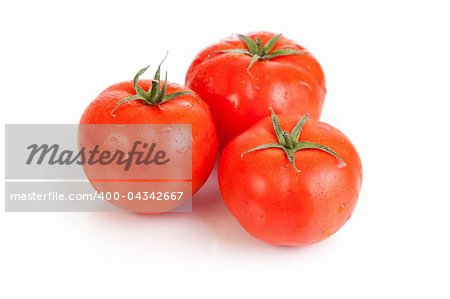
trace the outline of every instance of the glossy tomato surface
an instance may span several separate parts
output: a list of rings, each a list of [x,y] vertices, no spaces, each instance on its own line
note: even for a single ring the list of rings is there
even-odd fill
[[[272,107],[277,114],[290,114],[301,115],[307,113],[314,119],[319,119],[321,112],[326,92],[324,75],[321,67],[315,58],[309,53],[294,55],[282,56],[266,60],[258,60],[248,69],[252,57],[244,54],[223,52],[232,49],[245,49],[245,45],[238,37],[232,37],[208,47],[199,53],[192,63],[186,75],[186,85],[198,93],[209,105],[217,125],[221,147],[255,123],[268,115],[268,108]],[[289,39],[281,37],[274,47],[272,51],[280,49],[290,49],[305,51],[304,47]],[[259,38],[263,44],[273,37],[273,33],[264,32],[250,33],[248,37],[254,39]]]
[[[207,179],[214,165],[218,148],[218,139],[212,116],[206,103],[202,101],[198,95],[191,91],[157,105],[149,105],[140,100],[127,101],[117,106],[119,101],[136,93],[132,82],[123,82],[111,86],[98,95],[96,99],[90,103],[81,117],[80,124],[190,124],[192,134],[189,138],[192,148],[188,150],[181,148],[178,153],[192,153],[192,172],[192,193],[197,192]],[[175,205],[159,203],[157,207],[153,206],[150,200],[146,202],[125,201],[115,203],[121,207],[136,212],[150,213],[155,212],[163,212],[174,207]],[[146,168],[141,167],[138,173],[133,173],[134,177],[144,178],[148,177],[155,178],[154,168]],[[188,90],[185,87],[168,82],[166,88],[166,95]],[[116,189],[124,192],[133,190],[133,179],[128,186],[126,182],[120,182],[120,188],[116,185]],[[91,181],[98,191],[108,191],[108,190],[100,190],[102,185],[105,189],[110,189],[111,184],[107,186],[101,182],[95,182]],[[138,85],[145,90],[149,90],[150,80],[139,80]],[[79,133],[79,142],[87,142],[90,137],[87,132]],[[152,136],[143,137],[142,142],[152,143]],[[172,136],[175,143],[181,140],[187,136]],[[114,139],[126,139],[128,136],[121,136]],[[153,190],[157,191],[168,191],[166,190]],[[172,131],[172,135],[177,133]],[[149,185],[152,189],[154,185]],[[96,172],[92,169],[91,173]]]
[[[283,151],[277,148],[272,148],[241,154],[262,144],[276,143],[277,139],[270,118],[266,118],[246,131],[226,146],[221,155],[218,172],[220,189],[224,201],[229,209],[245,230],[257,238],[275,245],[297,246],[318,242],[330,236],[340,229],[350,217],[356,205],[362,181],[362,165],[356,149],[345,135],[335,128],[325,123],[313,120],[306,120],[300,136],[300,140],[313,142],[327,146],[335,151],[345,163],[340,162],[333,156],[317,149],[307,149],[295,152],[295,163],[299,172],[292,167]],[[291,130],[299,119],[295,116],[280,116],[281,126],[287,130]]]

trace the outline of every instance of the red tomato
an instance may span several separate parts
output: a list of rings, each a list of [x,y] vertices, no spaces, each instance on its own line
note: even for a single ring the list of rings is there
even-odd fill
[[[350,217],[356,205],[362,181],[362,165],[356,149],[345,135],[335,128],[325,123],[304,118],[297,123],[299,117],[291,116],[282,116],[278,124],[275,114],[270,118],[266,118],[240,135],[227,145],[221,155],[218,172],[220,189],[224,201],[232,213],[246,230],[255,237],[272,244],[291,246],[305,245],[320,241],[330,236],[340,229]],[[286,129],[296,128],[289,134],[281,130],[279,124]]]
[[[139,72],[136,76],[134,82],[128,81],[115,84],[109,87],[99,94],[95,100],[88,106],[81,117],[80,124],[191,124],[192,136],[191,150],[192,154],[192,193],[196,192],[206,181],[214,165],[218,149],[218,141],[217,134],[212,117],[207,104],[196,94],[185,87],[165,81],[159,81],[160,67],[153,80],[139,80],[139,76],[144,73],[148,67]],[[167,205],[162,203],[155,209],[150,200],[139,203],[126,200],[116,204],[123,208],[138,212],[150,213],[155,212],[161,212],[172,209],[175,205]],[[133,185],[122,182],[115,187],[124,192],[133,190]],[[144,178],[150,174],[151,168],[141,168],[140,173],[134,173],[135,177]],[[85,143],[89,141],[86,130],[79,134],[79,143]],[[102,182],[92,182],[98,191],[109,191],[107,190],[98,190],[102,187],[108,189],[113,185],[101,185]],[[142,142],[152,143],[151,136],[142,138]],[[175,136],[175,143],[187,136]],[[156,191],[181,191],[179,190],[152,190]],[[118,138],[127,139],[127,135]]]
[[[233,138],[247,129],[256,122],[269,115],[268,108],[272,106],[276,113],[283,114],[302,115],[308,113],[312,119],[319,119],[321,112],[326,92],[324,75],[321,67],[315,58],[301,46],[295,42],[279,35],[266,32],[257,32],[244,36],[232,37],[208,47],[199,53],[192,63],[186,75],[186,85],[200,95],[209,105],[215,120],[219,132],[220,146],[222,147]]]

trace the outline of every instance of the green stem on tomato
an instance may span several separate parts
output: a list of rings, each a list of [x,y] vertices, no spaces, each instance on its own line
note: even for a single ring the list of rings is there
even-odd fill
[[[294,147],[288,132],[284,131],[282,133],[285,143],[284,141],[285,145],[285,147],[288,149],[293,149]]]
[[[221,51],[224,53],[235,53],[247,55],[251,57],[250,63],[247,68],[247,73],[249,71],[256,61],[263,60],[269,60],[278,57],[283,56],[298,55],[302,55],[308,53],[307,51],[302,51],[293,49],[285,48],[280,49],[272,51],[275,46],[279,40],[282,36],[282,34],[278,34],[274,36],[264,44],[262,42],[260,38],[258,37],[254,39],[242,34],[236,34],[246,47],[246,49],[229,49]]]
[[[123,103],[131,101],[138,100],[142,101],[144,104],[156,106],[180,96],[191,93],[187,90],[177,92],[169,94],[166,94],[167,86],[167,72],[165,72],[165,79],[161,89],[160,73],[161,75],[161,65],[165,60],[168,54],[168,52],[159,65],[155,74],[147,91],[138,85],[140,76],[144,74],[150,66],[140,69],[134,77],[133,84],[136,94],[129,96],[124,98],[119,101],[111,112],[111,116],[115,117],[115,112]]]
[[[270,108],[271,112],[272,122],[274,130],[278,143],[270,143],[261,145],[246,151],[240,155],[242,157],[251,152],[273,148],[282,149],[295,171],[300,172],[295,163],[295,153],[298,151],[309,149],[322,151],[335,157],[341,165],[346,165],[344,161],[337,152],[327,146],[312,142],[299,140],[304,124],[308,118],[308,114],[305,115],[299,120],[290,133],[283,131],[276,115],[272,108]]]

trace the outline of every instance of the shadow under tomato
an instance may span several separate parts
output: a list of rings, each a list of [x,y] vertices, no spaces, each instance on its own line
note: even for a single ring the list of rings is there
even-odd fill
[[[323,247],[315,244],[304,247],[287,247],[273,246],[258,240],[246,232],[228,210],[221,197],[217,180],[217,162],[214,170],[205,184],[198,193],[194,195],[192,203],[192,212],[177,212],[147,215],[128,212],[102,213],[94,213],[92,221],[96,224],[123,235],[136,234],[136,239],[143,235],[147,240],[155,237],[155,242],[164,242],[168,246],[184,242],[196,242],[191,247],[198,247],[202,254],[218,250],[222,247],[229,249],[233,248],[254,253],[274,252],[279,251],[294,253],[300,251],[307,251],[311,248]]]

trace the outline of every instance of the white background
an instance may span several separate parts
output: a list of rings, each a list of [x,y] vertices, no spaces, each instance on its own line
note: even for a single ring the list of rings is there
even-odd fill
[[[42,3],[8,2],[1,5],[1,82],[2,117],[5,123],[77,123],[83,110],[98,93],[114,82],[131,79],[137,70],[150,63],[154,68],[168,49],[170,53],[164,66],[169,72],[169,80],[183,83],[185,71],[196,53],[204,47],[230,34],[261,30],[280,32],[306,46],[320,61],[326,74],[328,92],[322,120],[331,123],[347,134],[359,150],[364,165],[364,182],[358,205],[352,218],[341,231],[326,241],[305,248],[280,248],[267,245],[250,237],[228,213],[217,191],[214,172],[207,185],[195,198],[193,213],[142,216],[126,213],[1,213],[2,267],[4,279],[0,279],[3,298],[153,298],[172,297],[278,298],[282,296],[304,298],[403,298],[415,295],[421,298],[448,298],[450,215],[449,169],[450,165],[449,134],[450,7],[447,2],[382,2],[236,3],[151,3],[147,2],[113,3],[100,2],[68,3],[59,1]],[[4,146],[0,155],[4,166]],[[4,126],[0,131],[4,140]]]

